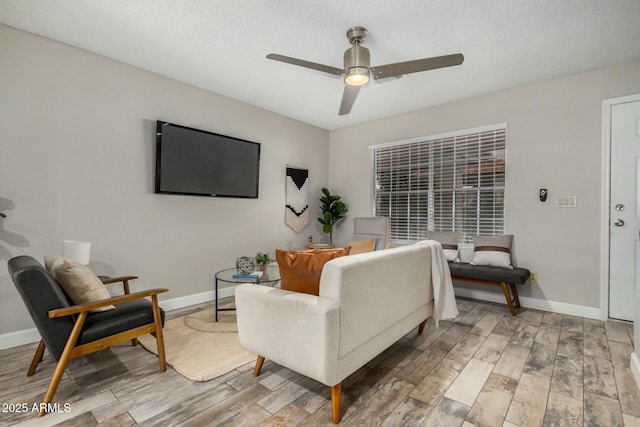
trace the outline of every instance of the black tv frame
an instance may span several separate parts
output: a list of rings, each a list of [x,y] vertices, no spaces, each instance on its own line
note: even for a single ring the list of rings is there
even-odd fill
[[[167,121],[157,120],[156,131],[156,147],[155,180],[155,194],[187,195],[210,197],[218,197],[241,198],[257,199],[259,195],[260,167],[261,151],[261,144],[256,142],[242,139],[212,132],[172,123]],[[252,195],[227,194],[215,193],[205,193],[185,191],[170,191],[161,189],[162,177],[161,165],[162,159],[162,134],[163,126],[169,126],[207,135],[226,140],[240,143],[257,145],[256,171],[255,193]]]

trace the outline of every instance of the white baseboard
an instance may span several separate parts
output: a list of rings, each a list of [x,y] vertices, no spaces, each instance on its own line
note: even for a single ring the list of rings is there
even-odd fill
[[[600,320],[600,308],[587,307],[520,296],[520,303],[524,307]],[[0,335],[0,350],[37,342],[41,339],[37,329],[33,328]],[[177,309],[214,300],[214,291],[208,291],[202,293],[160,301],[160,306],[166,311]],[[495,292],[465,288],[458,286],[454,287],[456,295],[479,300],[505,304],[503,292]],[[219,289],[219,299],[234,295],[235,286]],[[638,375],[636,379],[640,378],[640,365],[638,365]]]
[[[547,311],[557,313],[583,317],[593,319],[600,320],[600,308],[581,306],[571,304],[538,299],[529,297],[518,296],[522,307]],[[503,292],[496,292],[466,288],[458,286],[454,286],[454,290],[456,295],[469,298],[497,303],[506,304],[505,298]]]
[[[160,306],[166,311],[173,310],[210,301],[214,301],[214,291],[208,291],[202,293],[185,296],[162,301],[160,301]],[[235,286],[234,286],[219,289],[218,296],[220,299],[234,295],[235,290]]]
[[[27,344],[38,342],[40,340],[40,336],[36,328],[7,333],[0,335],[0,350],[2,350]],[[202,293],[160,301],[160,306],[166,311],[173,310],[189,306],[214,300],[214,290]],[[219,289],[219,298],[224,298],[234,295],[235,287],[230,287]]]
[[[631,354],[630,367],[636,382],[638,386],[639,389],[640,387],[640,360],[637,353],[635,351]]]
[[[40,336],[36,328],[29,329],[20,331],[12,332],[0,335],[0,350],[15,347],[40,341]]]

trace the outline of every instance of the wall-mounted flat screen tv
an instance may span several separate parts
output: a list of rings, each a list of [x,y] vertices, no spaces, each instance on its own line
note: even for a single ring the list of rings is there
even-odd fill
[[[224,197],[258,198],[260,153],[260,144],[253,142],[196,129],[157,120],[156,172],[155,179],[155,193],[178,194]]]

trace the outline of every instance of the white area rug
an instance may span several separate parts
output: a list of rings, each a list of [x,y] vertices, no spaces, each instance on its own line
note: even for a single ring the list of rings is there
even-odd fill
[[[190,315],[166,321],[163,330],[167,363],[183,376],[195,381],[206,381],[215,378],[256,359],[256,355],[247,351],[241,347],[238,338],[236,318],[234,311],[224,311],[218,313],[219,322],[215,322],[214,309],[207,309]],[[149,351],[157,355],[157,347],[155,338],[149,334],[138,338],[141,345]]]

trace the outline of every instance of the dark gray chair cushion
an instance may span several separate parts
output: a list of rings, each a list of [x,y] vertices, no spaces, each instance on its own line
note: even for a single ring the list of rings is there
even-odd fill
[[[508,283],[519,284],[524,284],[529,278],[531,272],[527,269],[514,267],[513,269],[492,266],[472,265],[467,263],[453,262],[448,262],[451,276],[456,276],[462,278],[466,278]]]
[[[87,343],[125,331],[149,324],[154,322],[154,320],[151,302],[145,299],[141,299],[118,304],[115,309],[102,312],[90,313],[88,315],[78,340],[78,345]],[[164,326],[165,313],[160,307],[162,322]]]

